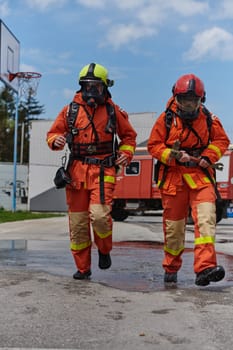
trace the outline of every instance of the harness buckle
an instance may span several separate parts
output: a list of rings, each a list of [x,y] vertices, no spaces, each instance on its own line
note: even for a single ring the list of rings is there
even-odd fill
[[[75,136],[79,134],[79,130],[76,128],[72,128],[71,131],[72,135]]]
[[[88,146],[86,150],[88,154],[91,154],[96,153],[97,149],[96,145],[91,144],[89,145]]]
[[[103,166],[107,167],[111,167],[115,165],[115,157],[113,156],[109,156],[105,158],[102,160],[102,162]]]

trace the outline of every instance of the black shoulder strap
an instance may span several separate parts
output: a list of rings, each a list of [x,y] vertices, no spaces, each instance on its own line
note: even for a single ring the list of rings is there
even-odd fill
[[[112,134],[116,133],[116,116],[115,109],[113,105],[109,103],[106,103],[106,107],[108,116],[108,122],[105,128],[105,132],[108,133],[112,133]]]
[[[106,107],[108,115],[108,122],[105,128],[105,132],[107,133],[111,133],[112,135],[112,144],[113,154],[116,158],[117,156],[117,152],[119,148],[118,139],[117,140],[116,129],[116,114],[115,109],[113,105],[107,102]]]
[[[78,134],[78,129],[74,127],[77,117],[80,105],[74,101],[70,103],[69,108],[67,114],[67,120],[69,132],[67,135],[66,139],[69,146],[70,147],[72,143],[73,139],[74,136]],[[106,103],[106,107],[108,116],[108,121],[104,131],[107,133],[116,134],[116,116],[115,109],[113,105],[109,103]],[[114,141],[115,147],[113,148],[117,149],[118,147],[116,137]]]
[[[166,140],[168,139],[172,123],[173,117],[173,113],[170,109],[166,109],[165,114],[165,124],[167,132],[166,136]],[[206,115],[206,120],[209,133],[210,133],[211,128],[212,124],[212,117],[210,112],[203,104],[202,109],[203,113]]]
[[[77,129],[75,128],[74,127],[80,105],[79,104],[75,102],[71,102],[69,106],[69,109],[67,115],[67,121],[69,130],[74,136]],[[106,106],[108,117],[108,122],[105,128],[105,132],[108,133],[115,133],[116,131],[116,116],[115,109],[113,105],[109,103],[107,103]]]
[[[71,102],[69,106],[69,109],[67,115],[67,121],[70,132],[72,132],[72,130],[74,127],[78,112],[80,106],[79,104],[75,102]]]
[[[207,121],[207,126],[209,131],[210,131],[212,124],[212,120],[213,122],[212,117],[210,112],[203,104],[202,109],[203,113],[206,115]]]
[[[168,139],[172,123],[173,117],[173,112],[171,110],[167,109],[165,112],[165,118],[166,134],[166,140]]]
[[[68,144],[68,145],[70,149],[72,144],[73,138],[76,134],[77,136],[78,130],[78,129],[74,127],[75,123],[78,113],[80,105],[74,101],[70,103],[69,108],[67,114],[67,122],[69,131],[66,137],[66,141]]]

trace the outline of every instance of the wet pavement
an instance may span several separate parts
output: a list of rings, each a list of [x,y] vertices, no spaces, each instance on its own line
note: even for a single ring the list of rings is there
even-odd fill
[[[93,246],[92,253],[92,274],[91,281],[115,288],[127,291],[149,292],[162,290],[166,289],[163,283],[163,270],[161,265],[163,257],[163,245],[155,242],[130,241],[126,242],[114,242],[112,253],[112,267],[108,270],[99,270],[97,249]],[[64,241],[10,240],[5,240],[0,249],[0,267],[23,269],[21,270],[43,271],[51,274],[70,277],[75,272],[73,259],[69,251],[69,246],[68,241]],[[193,252],[191,248],[184,251],[183,258],[183,264],[178,276],[178,282],[177,287],[186,288],[191,288],[195,287],[194,282],[195,276],[193,272]],[[226,275],[224,280],[217,284],[223,287],[228,287],[233,285],[233,256],[225,254],[217,254],[219,264],[224,266],[226,271]]]
[[[218,262],[226,268],[226,276],[223,281],[204,287],[195,286],[193,268],[193,226],[187,226],[186,249],[183,255],[183,265],[178,276],[177,288],[166,288],[163,284],[163,270],[161,265],[163,257],[163,237],[161,217],[131,217],[122,223],[114,223],[112,266],[109,270],[99,270],[97,251],[94,246],[92,250],[92,278],[88,281],[77,281],[72,279],[72,275],[75,271],[73,260],[69,250],[68,229],[67,217],[29,221],[14,223],[0,224],[0,349],[33,349],[126,350],[192,350],[198,348],[202,350],[231,350],[233,342],[232,322],[233,314],[233,219],[223,221],[217,228],[217,239],[216,243]]]
[[[91,281],[103,284],[111,287],[129,291],[141,291],[145,292],[164,290],[162,265],[163,253],[163,243],[162,220],[161,214],[156,216],[130,217],[124,222],[115,222],[114,226],[112,258],[112,267],[108,270],[99,270],[97,251],[94,245],[92,251],[92,274]],[[70,253],[67,227],[67,217],[53,219],[31,220],[23,222],[0,224],[0,267],[28,269],[47,272],[56,275],[71,277],[75,271],[73,259]],[[233,219],[225,219],[217,226],[216,245],[218,264],[223,265],[226,271],[225,279],[219,283],[223,286],[231,286],[233,282]],[[187,225],[186,242],[186,247],[183,257],[183,263],[178,275],[178,286],[185,288],[194,288],[193,257],[193,225]]]

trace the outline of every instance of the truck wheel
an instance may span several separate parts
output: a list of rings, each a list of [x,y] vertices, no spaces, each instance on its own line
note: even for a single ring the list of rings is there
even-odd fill
[[[116,221],[124,221],[128,216],[128,215],[127,211],[121,208],[113,208],[111,214],[112,218]]]

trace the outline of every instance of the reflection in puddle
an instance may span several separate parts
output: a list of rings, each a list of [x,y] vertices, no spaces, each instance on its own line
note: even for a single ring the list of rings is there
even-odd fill
[[[19,249],[22,250],[26,250],[27,248],[27,240],[19,239],[15,240],[0,240],[0,250],[15,250]]]
[[[164,272],[162,267],[163,253],[163,245],[153,242],[122,242],[114,243],[111,254],[112,258],[112,267],[108,270],[100,270],[98,267],[98,256],[97,249],[92,248],[92,271],[91,282],[100,283],[110,287],[123,290],[144,292],[164,290],[163,277]],[[68,240],[47,241],[45,240],[0,240],[0,268],[2,267],[11,269],[14,268],[42,271],[61,276],[69,276],[72,281],[72,276],[75,271],[75,267],[72,256],[69,250],[69,244]],[[196,288],[194,283],[195,277],[193,270],[193,249],[186,249],[183,255],[183,264],[181,269],[178,274],[178,281],[177,288],[181,289],[190,288]],[[226,276],[224,280],[216,284],[212,283],[210,287],[229,287],[233,285],[233,257],[225,254],[217,254],[218,264],[223,265],[226,271]],[[80,283],[75,280],[74,283]]]

